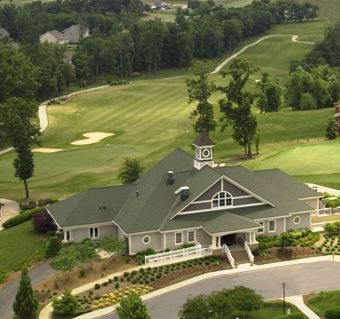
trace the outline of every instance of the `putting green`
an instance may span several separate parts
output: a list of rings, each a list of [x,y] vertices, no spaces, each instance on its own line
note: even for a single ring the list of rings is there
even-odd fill
[[[259,159],[249,163],[249,166],[256,169],[280,168],[289,174],[297,176],[304,175],[340,174],[340,141],[336,140],[337,141],[324,141],[319,143],[295,146],[288,147],[282,150],[266,156],[263,156]]]

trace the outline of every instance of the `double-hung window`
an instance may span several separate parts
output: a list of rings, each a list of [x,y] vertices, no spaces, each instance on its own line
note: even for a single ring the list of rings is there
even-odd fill
[[[179,232],[175,233],[175,244],[178,245],[182,244],[183,242],[183,234],[182,232]]]
[[[91,239],[98,239],[99,237],[99,232],[98,227],[91,227],[89,232],[91,233],[89,234]]]

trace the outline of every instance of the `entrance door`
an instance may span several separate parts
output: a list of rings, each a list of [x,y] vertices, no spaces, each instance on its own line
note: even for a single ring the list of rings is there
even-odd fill
[[[231,234],[223,236],[221,238],[221,245],[222,247],[225,243],[228,246],[235,244],[236,244],[236,234]]]

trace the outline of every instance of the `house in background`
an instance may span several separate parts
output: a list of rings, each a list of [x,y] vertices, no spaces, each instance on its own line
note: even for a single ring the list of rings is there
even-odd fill
[[[336,122],[339,134],[340,134],[340,102],[339,100],[336,104],[335,102],[335,107],[336,113],[334,117],[335,117]]]
[[[80,43],[78,42],[82,39],[81,38],[87,37],[91,34],[89,34],[89,30],[88,28],[78,24],[77,25],[73,25],[63,30],[62,33],[68,38],[70,43]]]
[[[53,31],[48,31],[40,36],[39,39],[40,43],[44,43],[61,44],[59,45],[67,44],[69,43],[69,39],[62,33],[57,30],[51,30]]]
[[[309,229],[311,225],[311,214],[318,213],[320,194],[294,178],[277,169],[253,171],[241,166],[215,167],[213,157],[214,144],[206,133],[202,133],[194,143],[195,153],[194,157],[178,147],[133,184],[92,189],[77,194],[52,205],[47,206],[47,210],[57,224],[59,231],[63,232],[65,241],[79,242],[87,238],[99,240],[104,236],[112,234],[126,241],[130,256],[148,248],[158,251],[181,248],[184,244],[199,243],[203,247],[219,250],[226,245],[231,247],[245,242],[251,245],[257,243],[256,238],[264,235],[268,236],[277,235],[289,230],[302,229]]]

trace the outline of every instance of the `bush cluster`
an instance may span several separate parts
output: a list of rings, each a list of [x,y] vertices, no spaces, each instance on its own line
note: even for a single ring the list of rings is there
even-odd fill
[[[8,219],[7,221],[2,224],[3,229],[7,229],[23,223],[32,219],[32,216],[36,213],[40,213],[45,211],[45,207],[37,207],[30,210],[24,211],[23,211],[18,215]]]
[[[131,82],[124,80],[119,80],[115,81],[109,80],[108,83],[110,86],[114,86],[123,85],[129,84]]]
[[[335,198],[337,199],[327,199],[325,202],[325,206],[328,208],[336,208],[340,206],[340,197]]]
[[[340,222],[338,221],[339,222],[327,223],[325,226],[325,230],[328,234],[332,235],[335,234],[339,234],[340,232]]]

